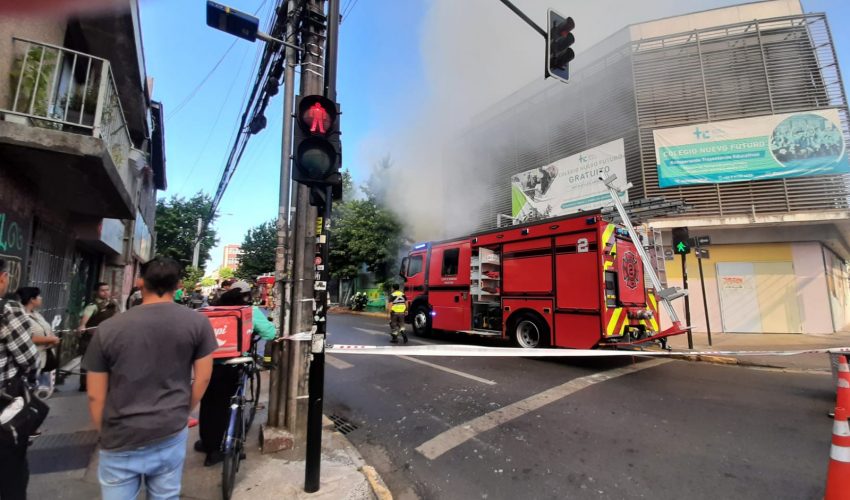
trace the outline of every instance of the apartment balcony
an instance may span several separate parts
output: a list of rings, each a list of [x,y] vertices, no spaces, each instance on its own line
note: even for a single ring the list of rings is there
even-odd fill
[[[13,37],[13,57],[9,78],[0,78],[0,85],[9,85],[7,102],[0,102],[0,167],[6,167],[30,180],[38,189],[40,198],[47,203],[81,214],[118,219],[133,219],[141,180],[141,172],[147,165],[147,155],[133,146],[111,69],[108,60],[65,48]]]

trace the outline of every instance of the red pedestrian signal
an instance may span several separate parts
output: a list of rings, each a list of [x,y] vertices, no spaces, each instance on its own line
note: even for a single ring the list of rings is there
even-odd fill
[[[294,141],[294,158],[293,181],[319,188],[336,185],[342,179],[338,174],[341,162],[341,148],[338,118],[338,107],[335,102],[321,95],[298,96],[296,104],[296,119],[299,125],[295,128]]]

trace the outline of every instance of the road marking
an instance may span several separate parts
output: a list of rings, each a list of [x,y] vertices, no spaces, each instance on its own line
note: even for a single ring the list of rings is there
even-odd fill
[[[405,356],[397,356],[398,358],[431,367],[445,372],[450,373],[489,385],[497,385],[495,381],[478,377],[474,375],[456,370],[440,365],[424,361],[413,357]],[[377,335],[385,337],[389,335],[388,333],[355,327],[354,329],[371,335]],[[431,343],[420,341],[412,338],[409,342],[414,343],[432,345]]]
[[[376,330],[367,329],[356,327],[352,328],[361,332],[376,336],[388,338],[391,335],[387,332],[384,332]],[[434,345],[433,343],[427,342],[413,338],[408,341],[413,344],[430,345]]]
[[[431,367],[445,372],[453,374],[489,385],[496,385],[496,382],[492,380],[486,379],[440,365],[424,361],[413,357],[405,356],[397,356],[398,358],[407,360],[416,363]]]
[[[670,362],[671,360],[654,359],[652,360],[578,378],[572,380],[488,413],[445,431],[416,448],[417,451],[429,459],[433,460],[479,434],[491,430],[496,427],[598,383],[610,380],[625,375]]]
[[[355,366],[345,361],[330,355],[326,355],[325,359],[328,364],[337,369],[342,370],[349,369]]]

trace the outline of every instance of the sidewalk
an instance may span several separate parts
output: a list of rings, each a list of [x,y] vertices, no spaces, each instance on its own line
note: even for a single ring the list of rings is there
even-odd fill
[[[793,351],[842,347],[850,347],[850,333],[839,333],[828,335],[786,334],[712,333],[712,345],[709,347],[707,333],[694,332],[693,337],[694,350],[703,351]],[[830,372],[830,362],[827,354],[802,354],[793,356],[701,356],[697,361],[770,367],[797,370]],[[688,350],[687,335],[669,337],[669,345],[675,350]]]
[[[303,492],[305,467],[303,449],[264,455],[259,451],[259,426],[266,418],[266,409],[258,411],[246,449],[247,459],[241,463],[233,498],[256,500],[288,498],[301,499],[317,499],[384,500],[392,498],[374,469],[367,466],[357,450],[343,435],[335,431],[333,423],[324,417],[320,491],[312,494]],[[97,435],[89,421],[86,394],[76,391],[78,377],[72,376],[48,401],[51,411],[42,428],[44,434],[36,440],[29,452],[31,475],[28,493],[29,498],[68,500],[100,498],[100,490],[97,478]],[[194,451],[191,446],[198,438],[198,428],[190,429],[181,498],[206,500],[221,498],[221,466],[203,467],[204,455]]]

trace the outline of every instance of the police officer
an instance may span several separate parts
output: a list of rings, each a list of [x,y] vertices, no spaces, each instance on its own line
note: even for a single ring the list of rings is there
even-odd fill
[[[96,283],[94,300],[84,308],[83,313],[78,329],[80,335],[78,347],[78,353],[84,357],[96,327],[102,322],[112,317],[119,311],[117,302],[111,296],[109,284],[103,282]],[[80,371],[80,380],[79,391],[86,392],[86,370],[81,368]]]
[[[394,284],[391,296],[390,334],[392,335],[391,343],[398,343],[398,335],[401,335],[405,344],[408,343],[408,337],[405,332],[404,321],[407,309],[407,298],[401,290],[399,284]]]

